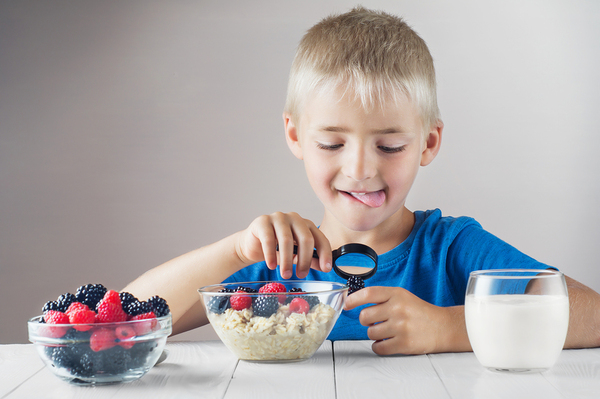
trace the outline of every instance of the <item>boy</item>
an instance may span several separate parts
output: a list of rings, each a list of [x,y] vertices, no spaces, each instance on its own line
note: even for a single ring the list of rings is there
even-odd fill
[[[411,354],[470,350],[464,319],[464,296],[468,276],[471,270],[510,267],[545,269],[549,267],[530,258],[485,231],[474,219],[442,217],[440,211],[410,212],[404,204],[419,167],[428,165],[439,152],[443,127],[437,106],[433,61],[424,41],[399,18],[359,7],[345,14],[326,18],[309,30],[300,43],[291,71],[284,117],[286,140],[293,154],[304,162],[310,184],[326,209],[319,227],[295,213],[276,213],[256,218],[248,228],[215,243],[176,258],[146,273],[124,289],[142,298],[157,294],[167,299],[172,310],[175,334],[208,323],[196,292],[200,286],[228,281],[273,280],[292,277],[343,282],[331,269],[332,249],[353,242],[367,244],[379,254],[379,269],[366,288],[351,294],[329,339],[373,339],[373,351],[379,354]],[[566,347],[600,346],[600,295],[567,277],[571,304],[570,326]],[[319,259],[312,258],[313,248],[319,255]],[[297,256],[292,252],[295,244],[298,248]]]

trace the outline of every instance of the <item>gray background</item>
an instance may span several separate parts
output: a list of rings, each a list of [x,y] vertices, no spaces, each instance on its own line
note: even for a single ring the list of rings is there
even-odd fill
[[[319,223],[323,212],[305,177],[302,163],[294,158],[285,145],[281,116],[288,72],[297,42],[306,29],[331,12],[343,12],[358,3],[354,1],[0,1],[0,343],[27,342],[26,319],[39,314],[44,302],[86,283],[99,282],[117,290],[151,267],[246,227],[258,214],[292,210]],[[401,15],[425,38],[435,59],[439,83],[439,102],[445,124],[441,155],[428,167],[422,168],[407,205],[412,209],[441,208],[446,215],[475,217],[488,230],[541,261],[560,267],[565,273],[600,291],[598,260],[600,253],[600,171],[598,113],[600,106],[600,2],[592,0],[460,1],[364,1],[363,5]],[[178,337],[183,340],[213,337],[209,326]]]

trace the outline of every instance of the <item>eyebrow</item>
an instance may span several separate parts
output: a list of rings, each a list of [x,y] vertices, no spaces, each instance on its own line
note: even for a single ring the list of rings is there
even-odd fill
[[[411,133],[401,128],[395,127],[389,127],[391,128],[377,129],[370,131],[374,134],[396,134],[394,133],[406,134]],[[346,133],[350,131],[343,127],[335,126],[319,126],[318,130],[327,132],[340,133]]]

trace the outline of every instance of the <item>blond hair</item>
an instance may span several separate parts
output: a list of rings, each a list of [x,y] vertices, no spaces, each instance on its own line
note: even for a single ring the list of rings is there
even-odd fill
[[[437,104],[435,72],[432,58],[425,42],[401,18],[382,12],[357,7],[344,14],[329,16],[308,30],[299,44],[290,73],[285,110],[297,123],[305,101],[309,95],[325,91],[333,91],[341,89],[343,93],[353,95],[367,109],[381,104],[389,99],[396,100],[399,95],[404,95],[412,102],[418,111],[426,131],[440,120],[439,110]]]

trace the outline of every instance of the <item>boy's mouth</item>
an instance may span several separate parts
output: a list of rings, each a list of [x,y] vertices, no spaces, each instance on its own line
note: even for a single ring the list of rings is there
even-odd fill
[[[380,191],[366,192],[354,192],[344,191],[344,192],[360,202],[370,207],[375,208],[380,207],[384,202],[386,198],[385,190],[378,190]]]

